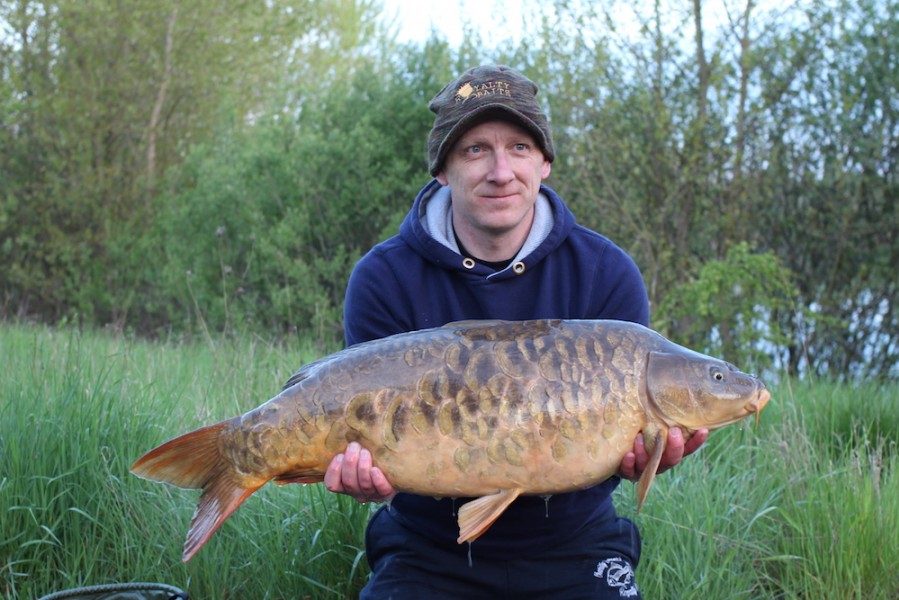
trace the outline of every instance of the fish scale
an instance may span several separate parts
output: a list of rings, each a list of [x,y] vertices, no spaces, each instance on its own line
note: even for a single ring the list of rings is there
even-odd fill
[[[723,426],[759,412],[771,397],[761,382],[726,363],[679,346],[641,325],[617,321],[473,321],[409,333],[357,345],[308,364],[294,374],[280,394],[246,414],[176,437],[139,458],[131,470],[146,479],[203,490],[186,540],[183,558],[188,561],[244,500],[266,483],[320,483],[331,460],[355,440],[371,451],[374,462],[398,491],[436,497],[476,498],[459,508],[460,543],[475,541],[519,495],[549,495],[590,487],[612,476],[642,430],[651,459],[638,484],[638,506],[642,504],[659,464],[670,427],[679,426],[687,432]]]

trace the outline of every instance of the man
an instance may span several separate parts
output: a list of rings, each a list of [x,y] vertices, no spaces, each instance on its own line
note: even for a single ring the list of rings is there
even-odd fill
[[[642,278],[634,262],[608,239],[579,225],[559,196],[541,183],[549,176],[555,153],[547,120],[536,99],[537,85],[508,67],[484,66],[471,69],[436,95],[428,107],[437,115],[429,139],[429,170],[435,179],[421,190],[398,235],[374,247],[356,266],[349,280],[345,308],[345,334],[347,345],[460,320],[483,319],[520,320],[542,318],[631,320],[648,326],[650,308]],[[421,599],[426,598],[639,598],[632,574],[640,555],[640,539],[633,523],[616,515],[610,496],[619,482],[618,476],[587,490],[545,498],[518,498],[486,533],[469,547],[457,545],[456,510],[463,499],[437,499],[396,493],[367,451],[354,443],[331,463],[324,481],[329,490],[352,495],[360,501],[393,500],[375,514],[366,534],[367,557],[373,574],[361,598]],[[699,431],[687,442],[678,429],[672,429],[662,467],[669,468],[704,442],[708,431]],[[648,459],[640,437],[619,468],[620,477],[637,479]]]

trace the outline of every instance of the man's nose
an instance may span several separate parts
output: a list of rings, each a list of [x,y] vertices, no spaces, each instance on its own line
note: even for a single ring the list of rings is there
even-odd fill
[[[507,154],[503,149],[494,153],[494,157],[492,167],[488,175],[488,180],[492,183],[501,185],[509,182],[515,177],[511,167],[511,162]]]

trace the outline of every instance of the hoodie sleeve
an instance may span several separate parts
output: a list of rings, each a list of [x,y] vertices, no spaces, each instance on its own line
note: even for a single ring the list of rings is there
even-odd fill
[[[345,344],[349,346],[413,329],[408,320],[409,309],[402,300],[400,292],[401,287],[397,276],[389,264],[377,251],[373,250],[364,256],[354,268],[349,279],[344,306],[344,322]]]
[[[650,313],[648,295],[642,275],[633,259],[626,252],[611,243],[603,254],[603,260],[598,274],[597,287],[604,292],[600,294],[602,301],[597,318],[622,320],[634,322],[649,327]]]

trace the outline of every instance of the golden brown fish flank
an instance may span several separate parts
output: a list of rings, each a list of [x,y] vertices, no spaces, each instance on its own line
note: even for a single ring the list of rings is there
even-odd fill
[[[353,347],[308,364],[291,377],[283,393],[242,416],[183,435],[144,455],[131,469],[140,477],[204,490],[185,545],[184,560],[188,560],[243,500],[268,481],[312,483],[321,481],[331,459],[354,440],[371,450],[375,461],[397,490],[429,496],[477,497],[459,510],[460,541],[474,541],[517,496],[560,493],[594,485],[613,475],[638,432],[643,431],[652,460],[637,488],[641,506],[660,460],[669,427],[677,425],[689,431],[726,425],[761,410],[770,397],[761,382],[723,362],[686,349],[637,324],[614,321],[538,321],[520,322],[468,322],[394,336]]]

